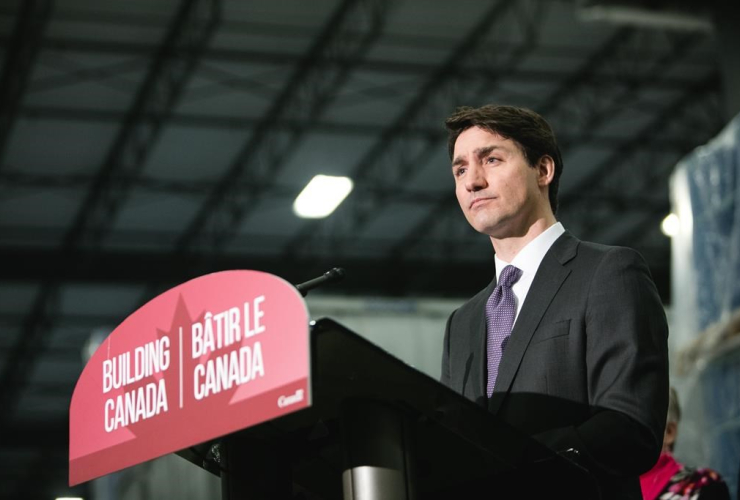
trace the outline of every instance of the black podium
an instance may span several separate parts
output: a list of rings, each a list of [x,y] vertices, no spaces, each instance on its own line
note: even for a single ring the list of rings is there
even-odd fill
[[[481,407],[459,395],[332,320],[322,318],[311,328],[312,407],[183,451],[179,455],[221,477],[223,500],[275,500],[279,499],[332,500],[420,500],[482,498],[534,498],[545,497],[581,499],[600,498],[595,481],[587,471],[568,459],[553,452],[496,418]]]

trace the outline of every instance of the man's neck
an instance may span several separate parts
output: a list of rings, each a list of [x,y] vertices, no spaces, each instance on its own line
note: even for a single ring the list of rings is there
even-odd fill
[[[499,239],[492,237],[490,238],[496,254],[500,259],[506,262],[512,262],[518,253],[529,243],[536,238],[550,227],[557,222],[554,216],[548,216],[537,219],[528,229],[527,232],[521,235],[507,237]]]

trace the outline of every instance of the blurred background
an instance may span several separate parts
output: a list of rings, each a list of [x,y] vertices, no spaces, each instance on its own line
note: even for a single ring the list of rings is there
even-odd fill
[[[295,284],[311,279],[337,265],[346,269],[346,279],[309,295],[311,317],[331,316],[433,377],[438,377],[442,335],[448,314],[492,279],[491,242],[468,227],[454,199],[443,121],[458,105],[509,104],[530,107],[549,119],[565,156],[558,217],[569,231],[581,239],[637,248],[647,260],[670,317],[672,375],[686,413],[676,453],[688,464],[712,466],[723,474],[735,499],[740,461],[740,314],[740,125],[735,117],[740,111],[740,9],[737,1],[593,0],[2,0],[0,7],[0,488],[5,499],[52,499],[63,494],[95,498],[219,498],[209,486],[183,486],[197,473],[177,456],[71,489],[67,487],[68,404],[85,359],[119,322],[162,291],[197,276],[224,269],[254,269],[276,274]],[[301,218],[293,210],[294,199],[318,174],[349,177],[354,188],[334,212],[323,218]]]

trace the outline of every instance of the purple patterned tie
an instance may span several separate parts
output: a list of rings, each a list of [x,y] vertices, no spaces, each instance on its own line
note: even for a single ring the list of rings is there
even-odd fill
[[[493,392],[503,351],[509,338],[513,326],[516,309],[516,298],[511,288],[521,277],[522,271],[514,266],[508,264],[501,272],[498,283],[487,302],[486,309],[487,333],[487,365],[488,369],[487,382],[487,394],[490,399]]]

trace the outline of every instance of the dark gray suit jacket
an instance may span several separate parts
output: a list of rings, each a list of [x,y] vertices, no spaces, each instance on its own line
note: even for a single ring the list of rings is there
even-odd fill
[[[529,434],[556,451],[576,449],[583,464],[595,474],[605,498],[641,498],[638,475],[652,467],[660,453],[666,419],[668,390],[667,324],[662,304],[644,259],[634,250],[582,242],[566,232],[552,246],[542,261],[514,326],[500,365],[493,397],[488,399],[485,392],[486,366],[485,304],[495,285],[495,281],[453,313],[448,320],[444,343],[441,381],[454,390],[484,406],[501,419]]]

